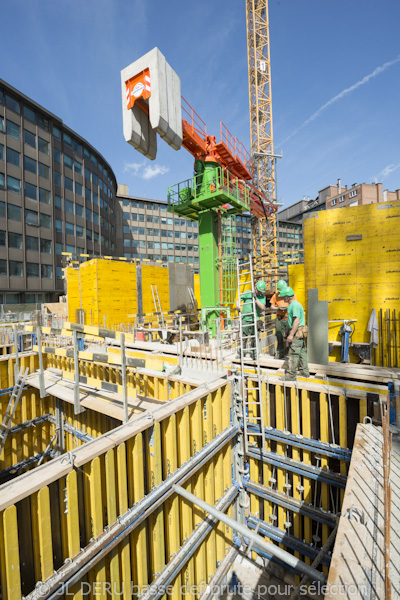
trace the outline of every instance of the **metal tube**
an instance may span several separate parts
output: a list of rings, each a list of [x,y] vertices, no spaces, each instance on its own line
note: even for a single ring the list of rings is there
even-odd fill
[[[384,310],[380,309],[380,346],[381,362],[381,366],[384,366],[384,360],[383,341],[383,311]]]
[[[291,567],[298,570],[305,575],[312,581],[320,581],[325,584],[326,578],[322,573],[311,567],[288,552],[271,543],[265,542],[263,538],[244,525],[236,521],[192,494],[178,485],[173,485],[172,489],[177,493],[186,499],[218,519],[230,527],[235,531],[253,541],[254,545],[262,550],[284,562]]]
[[[44,379],[43,358],[42,348],[41,333],[41,328],[37,326],[36,331],[38,348],[39,360],[39,380],[40,398],[44,398],[47,394],[46,392]]]
[[[337,524],[334,529],[331,533],[324,545],[321,549],[318,554],[315,558],[311,566],[313,568],[317,567],[323,559],[324,555],[329,549],[332,545],[335,539],[338,527]],[[294,589],[291,595],[289,600],[297,600],[301,588],[306,582],[307,578],[304,576],[301,580],[299,585]]]
[[[77,335],[77,331],[73,329],[73,341],[74,363],[75,378],[74,385],[74,415],[81,413],[80,406],[79,380],[79,369],[78,352]]]
[[[121,368],[122,378],[123,396],[124,418],[124,423],[128,423],[128,407],[127,384],[127,377],[126,364],[125,341],[125,334],[121,333],[120,337],[121,355]]]
[[[15,357],[15,380],[16,382],[18,376],[19,370],[19,361],[18,340],[18,333],[17,324],[14,324],[14,337]]]
[[[229,569],[236,557],[239,551],[236,547],[232,546],[224,558],[219,565],[217,569],[212,577],[200,599],[201,600],[211,600],[215,594],[215,590],[219,588],[221,582],[226,575]]]
[[[215,524],[217,520],[208,515],[195,530],[169,562],[157,578],[152,581],[150,588],[147,593],[142,596],[140,600],[156,600],[165,594],[165,588],[176,576],[183,568],[198,547]],[[231,486],[217,504],[215,508],[220,511],[221,510],[226,511],[238,492],[236,486]]]

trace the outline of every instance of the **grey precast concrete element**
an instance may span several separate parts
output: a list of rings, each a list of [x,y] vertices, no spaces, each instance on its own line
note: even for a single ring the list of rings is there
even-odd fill
[[[156,159],[157,149],[157,133],[172,147],[176,150],[180,149],[182,142],[181,81],[176,73],[170,66],[157,47],[146,54],[121,71],[122,108],[123,114],[123,129],[125,140],[145,156],[152,160]],[[149,116],[136,104],[128,111],[127,104],[126,82],[145,70],[149,68],[150,76],[150,96],[148,100]]]

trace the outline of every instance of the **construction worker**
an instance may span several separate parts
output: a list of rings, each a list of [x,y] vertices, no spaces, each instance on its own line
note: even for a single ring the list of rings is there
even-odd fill
[[[285,301],[281,296],[280,292],[287,287],[287,283],[283,280],[279,280],[277,284],[277,289],[270,300],[270,308],[275,311],[277,311],[275,322],[277,345],[277,349],[275,358],[281,359],[285,359],[285,338],[288,330],[287,309],[288,304]],[[293,299],[297,300],[296,295]]]
[[[305,314],[301,303],[296,300],[293,288],[287,287],[281,291],[280,294],[288,304],[287,313],[288,324],[287,337],[287,342],[290,344],[288,353],[289,367],[286,372],[285,381],[296,381],[297,372],[304,377],[310,377],[308,367],[306,341],[307,329],[305,325]]]
[[[257,335],[257,323],[254,327],[253,310],[253,293],[250,289],[249,291],[242,293],[236,304],[240,316],[242,321],[242,325],[243,345],[246,346],[246,338],[248,338],[249,346],[249,355],[252,360],[256,360],[256,341],[254,336]],[[256,314],[256,319],[258,320],[263,312],[267,312],[266,303],[266,283],[261,280],[256,283],[256,291],[254,295]],[[237,358],[241,356],[239,346]]]

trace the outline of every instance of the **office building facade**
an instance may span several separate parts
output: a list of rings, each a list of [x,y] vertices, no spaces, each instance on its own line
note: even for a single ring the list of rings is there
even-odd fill
[[[169,213],[167,202],[129,196],[127,185],[118,185],[117,199],[120,208],[118,215],[122,220],[117,223],[117,229],[123,231],[117,249],[119,255],[129,259],[169,262],[180,262],[192,265],[195,273],[199,271],[199,244],[198,223]],[[249,214],[236,217],[235,230],[235,244],[238,254],[248,254],[251,250],[251,227]]]
[[[0,79],[0,304],[12,304],[56,301],[64,291],[62,267],[64,259],[63,252],[69,252],[73,255],[86,254],[92,256],[115,255],[117,233],[115,224],[119,207],[115,200],[117,187],[115,175],[106,160],[86,140],[66,126],[62,120]]]

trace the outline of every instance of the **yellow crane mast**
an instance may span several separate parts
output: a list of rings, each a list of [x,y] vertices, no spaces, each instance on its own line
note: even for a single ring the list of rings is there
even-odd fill
[[[271,74],[269,32],[268,0],[246,0],[247,48],[248,56],[249,96],[250,128],[251,155],[254,185],[263,192],[271,202],[276,203],[276,166],[275,162],[277,157],[274,153],[273,138],[271,87]],[[267,218],[253,219],[252,227],[253,231],[253,249],[255,260],[256,274],[261,276],[273,286],[276,281],[277,270],[276,229],[276,212]]]

